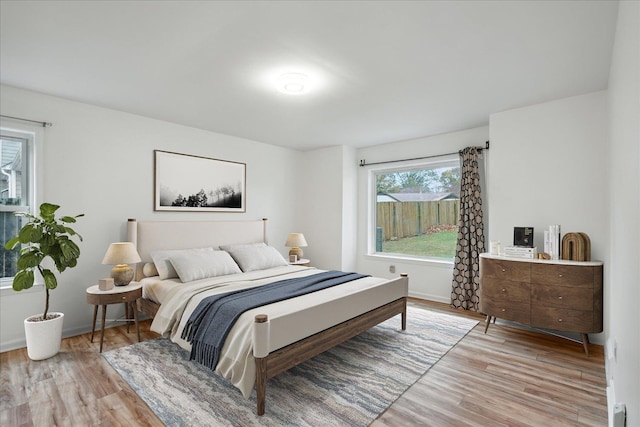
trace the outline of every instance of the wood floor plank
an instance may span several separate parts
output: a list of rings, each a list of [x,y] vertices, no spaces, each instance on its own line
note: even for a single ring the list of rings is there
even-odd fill
[[[603,347],[591,344],[589,358],[584,354],[581,344],[535,331],[521,329],[512,325],[492,324],[484,335],[484,317],[476,313],[451,309],[449,305],[415,300],[410,304],[421,304],[435,310],[481,321],[477,326],[370,425],[374,427],[409,426],[535,426],[603,426],[607,421],[604,362]],[[0,426],[68,426],[89,425],[112,426],[163,426],[151,410],[99,353],[99,336],[90,344],[89,333],[63,340],[60,354],[45,361],[30,361],[24,348],[0,354],[0,376],[3,385],[0,394]],[[128,334],[125,325],[105,329],[104,352],[138,342],[133,327]],[[158,336],[149,330],[150,321],[141,321],[141,338],[144,342]]]
[[[477,389],[489,389],[498,388],[505,391],[515,393],[513,392],[523,391],[525,385],[506,376],[487,375],[485,371],[479,371],[468,369],[464,365],[447,363],[447,364],[438,365],[428,374],[434,377],[434,380],[439,380],[451,387],[452,379],[455,379],[455,383],[470,390]]]
[[[0,410],[0,425],[4,426],[8,426],[29,427],[33,426],[33,422],[31,414],[29,405],[28,403],[24,403],[4,410]]]

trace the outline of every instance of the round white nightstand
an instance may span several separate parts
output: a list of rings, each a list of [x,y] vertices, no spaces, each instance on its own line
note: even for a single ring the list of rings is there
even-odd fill
[[[294,262],[289,262],[290,265],[294,265],[310,267],[310,261],[311,260],[302,258]]]

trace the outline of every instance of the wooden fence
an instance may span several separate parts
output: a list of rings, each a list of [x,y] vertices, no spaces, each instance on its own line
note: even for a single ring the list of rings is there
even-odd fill
[[[418,235],[426,233],[429,227],[437,225],[458,225],[460,206],[459,198],[451,200],[421,202],[381,202],[377,203],[377,227],[382,230],[382,240],[396,239]]]

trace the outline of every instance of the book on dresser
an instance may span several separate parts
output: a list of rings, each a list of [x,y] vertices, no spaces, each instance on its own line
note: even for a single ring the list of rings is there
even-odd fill
[[[480,254],[480,311],[486,315],[485,334],[492,319],[499,318],[512,321],[534,327],[581,334],[584,350],[588,356],[588,334],[603,332],[603,263],[599,261],[585,262],[561,260],[543,260]]]
[[[504,255],[508,257],[513,257],[522,258],[533,259],[537,258],[537,247],[510,246],[506,246],[504,249]]]

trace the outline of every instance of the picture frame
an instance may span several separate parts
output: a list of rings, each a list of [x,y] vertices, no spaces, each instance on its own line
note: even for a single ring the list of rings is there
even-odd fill
[[[154,181],[155,193],[154,197],[155,211],[189,211],[212,212],[246,212],[246,164],[237,162],[187,154],[158,150],[154,150]]]

